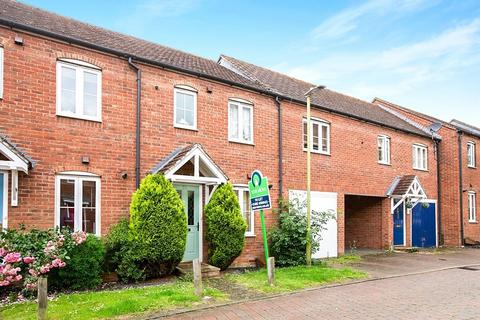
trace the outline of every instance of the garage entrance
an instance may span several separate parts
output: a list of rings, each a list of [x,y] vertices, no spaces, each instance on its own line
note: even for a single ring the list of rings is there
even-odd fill
[[[431,202],[426,201],[419,203],[415,206],[412,211],[412,246],[417,247],[428,248],[437,246],[437,240],[436,233],[437,235],[436,212],[436,202]]]
[[[384,240],[389,234],[385,232],[386,222],[388,215],[390,206],[389,201],[386,197],[377,197],[354,195],[345,195],[345,250],[358,249],[382,249],[389,245]]]

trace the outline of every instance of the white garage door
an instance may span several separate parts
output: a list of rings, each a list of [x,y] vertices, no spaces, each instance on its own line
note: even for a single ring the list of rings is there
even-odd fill
[[[337,248],[337,193],[317,192],[311,192],[311,209],[320,212],[329,211],[335,215],[335,219],[330,219],[326,226],[326,230],[321,233],[320,249],[311,256],[315,259],[333,257],[337,257],[338,253]],[[306,200],[306,191],[300,190],[290,190],[289,195],[290,199],[298,198],[301,202]],[[314,241],[318,241],[318,239],[314,239]]]

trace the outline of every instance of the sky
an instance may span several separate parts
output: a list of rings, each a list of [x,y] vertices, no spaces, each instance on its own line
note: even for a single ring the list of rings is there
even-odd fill
[[[52,0],[21,0],[28,4],[100,26],[215,60],[221,53],[284,73],[368,101],[376,97],[449,121],[454,118],[480,127],[480,0],[434,0],[314,1],[250,0],[236,1],[214,0],[140,0],[136,1],[90,0],[74,1]]]

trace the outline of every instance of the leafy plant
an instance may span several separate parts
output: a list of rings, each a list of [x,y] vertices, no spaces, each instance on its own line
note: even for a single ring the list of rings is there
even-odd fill
[[[306,202],[296,198],[287,203],[283,203],[279,218],[279,223],[278,227],[272,230],[269,235],[272,255],[275,257],[275,262],[277,266],[282,267],[304,265],[306,261],[307,228],[306,211]],[[312,254],[319,250],[319,243],[321,239],[321,232],[325,230],[325,226],[329,220],[334,218],[333,214],[329,212],[319,212],[312,209],[311,214]]]
[[[70,253],[70,259],[68,263],[64,268],[55,270],[49,274],[49,282],[53,287],[60,288],[66,288],[76,290],[92,289],[101,284],[103,271],[102,269],[105,253],[103,242],[100,239],[93,235],[88,235],[85,242],[80,245],[73,248]]]
[[[205,208],[206,236],[209,246],[209,263],[224,270],[240,255],[243,249],[245,239],[246,223],[241,213],[237,197],[231,184],[227,183],[219,186],[212,196],[209,202]]]
[[[134,245],[128,259],[138,265],[138,270],[144,270],[146,277],[155,277],[170,274],[182,259],[185,249],[187,233],[187,222],[183,202],[171,183],[162,175],[155,174],[144,178],[139,188],[133,195],[130,207],[130,231]]]

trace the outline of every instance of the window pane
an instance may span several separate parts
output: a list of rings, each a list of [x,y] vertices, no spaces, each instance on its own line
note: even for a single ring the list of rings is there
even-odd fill
[[[313,137],[312,146],[312,150],[318,151],[319,149],[319,125],[315,123],[313,123],[312,126],[312,139]]]
[[[251,109],[249,108],[243,108],[243,140],[247,141],[251,141],[251,122],[250,124],[251,116]]]
[[[243,191],[243,214],[245,218],[247,225],[247,232],[253,232],[253,227],[251,224],[251,213],[250,206],[249,195],[248,191]]]
[[[322,151],[324,152],[328,152],[329,137],[328,134],[328,126],[322,126]]]
[[[76,73],[75,69],[70,68],[62,66],[61,69],[61,110],[64,111],[75,113],[76,109],[75,103],[76,93]]]
[[[97,116],[97,98],[98,100],[97,91],[97,84],[98,79],[96,74],[85,72],[84,75],[84,114],[88,116],[93,116],[93,117]]]
[[[308,148],[307,133],[307,123],[305,120],[303,123],[303,141],[304,149],[307,149]]]
[[[94,208],[82,208],[82,230],[88,233],[95,233],[96,229],[96,209]]]
[[[195,195],[194,191],[189,190],[188,192],[187,209],[187,221],[188,225],[195,225],[194,208],[194,195]]]
[[[238,133],[239,129],[238,116],[238,106],[234,104],[231,104],[229,109],[230,111],[229,119],[230,123],[229,122],[230,133],[230,137],[233,138],[238,139],[239,137]]]
[[[75,180],[60,179],[60,227],[68,227],[74,230],[74,216],[75,212],[74,207],[75,183]]]
[[[82,207],[96,207],[96,182],[94,181],[83,181],[83,200]]]
[[[380,161],[384,161],[383,152],[383,138],[381,137],[379,137],[377,142],[378,144],[378,160]]]
[[[176,111],[176,116],[175,123],[186,126],[192,126],[193,128],[195,122],[194,117],[194,96],[191,94],[182,93],[177,91],[176,94],[176,107],[175,105]]]
[[[95,233],[96,215],[96,181],[83,181],[82,184],[82,230],[89,233]]]

